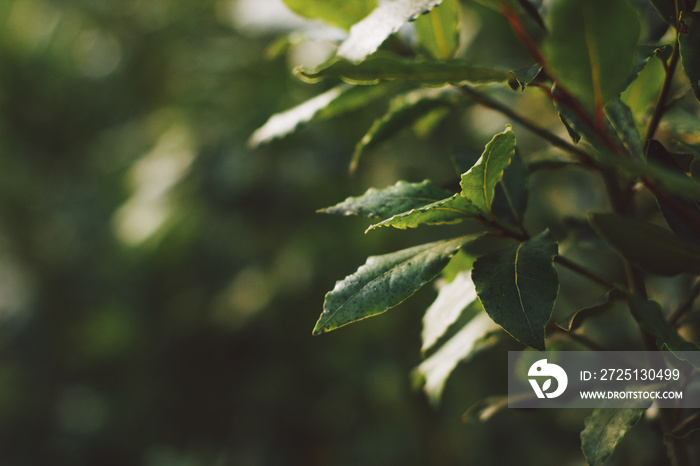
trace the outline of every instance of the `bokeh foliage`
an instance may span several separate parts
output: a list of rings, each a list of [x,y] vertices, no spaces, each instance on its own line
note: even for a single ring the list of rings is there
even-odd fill
[[[7,0],[0,4],[0,418],[0,450],[2,465],[138,465],[319,464],[561,464],[579,461],[578,436],[586,412],[512,413],[484,424],[462,423],[460,414],[504,383],[502,354],[519,346],[501,341],[496,351],[469,361],[469,373],[456,370],[446,387],[440,408],[431,407],[422,392],[411,389],[410,373],[420,362],[420,316],[436,293],[424,289],[398,311],[328,337],[310,337],[326,290],[367,256],[437,239],[434,232],[418,229],[406,235],[384,228],[362,238],[365,221],[336,221],[313,212],[373,186],[388,186],[399,180],[451,182],[456,170],[472,164],[503,119],[474,105],[462,115],[445,108],[435,122],[422,121],[430,138],[404,131],[368,154],[353,178],[346,173],[356,142],[385,109],[379,104],[355,109],[351,119],[327,119],[253,152],[245,141],[271,115],[315,96],[326,83],[311,87],[292,77],[289,67],[328,48],[333,36],[302,42],[270,22],[255,29],[256,19],[274,13],[244,0],[156,0],[92,1]],[[576,222],[603,202],[598,180],[572,167],[566,187],[556,172],[538,171],[531,196],[543,207],[532,215],[537,223]],[[498,37],[468,51],[464,58],[473,63],[529,64],[506,22],[494,10],[469,1],[469,41]],[[615,453],[621,465],[629,452],[645,451],[651,465],[663,451],[650,426],[638,426]],[[637,336],[617,311],[604,316],[599,337],[610,342]],[[563,272],[559,313],[590,303],[587,291],[566,286],[568,276]],[[526,94],[507,97],[552,123],[557,114]],[[590,257],[584,238],[570,247],[609,273],[615,273],[612,256]],[[658,282],[659,295],[671,301],[686,282]],[[544,150],[541,142],[523,132],[518,141],[533,151]],[[680,116],[678,125],[695,123]],[[389,94],[405,90],[398,83]]]

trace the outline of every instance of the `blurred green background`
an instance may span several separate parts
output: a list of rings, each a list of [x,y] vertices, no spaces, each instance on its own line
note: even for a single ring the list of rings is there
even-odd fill
[[[578,441],[586,411],[527,412],[510,410],[483,424],[461,422],[460,415],[482,397],[503,392],[506,350],[520,348],[508,341],[458,369],[448,383],[441,407],[431,406],[421,391],[412,389],[410,371],[420,363],[420,315],[436,294],[428,287],[393,312],[319,337],[310,336],[327,290],[363,263],[367,255],[386,253],[436,237],[431,229],[408,232],[383,231],[362,235],[366,222],[318,215],[315,211],[372,187],[431,178],[442,184],[456,180],[452,154],[473,158],[505,121],[483,112],[475,124],[456,119],[430,142],[407,136],[386,144],[382,155],[370,154],[355,177],[346,172],[353,146],[379,111],[364,107],[348,119],[319,122],[290,137],[252,151],[245,141],[269,116],[319,94],[324,85],[308,86],[290,75],[290,66],[328,54],[324,46],[277,40],[298,25],[274,8],[279,2],[220,0],[3,0],[0,7],[0,461],[2,465],[96,465],[192,466],[196,465],[583,464]],[[473,60],[503,56],[504,63],[521,51],[499,17],[479,9],[471,24],[501,28],[505,38],[495,49],[479,49]],[[637,427],[616,457],[643,449],[651,465],[663,447],[648,429]],[[542,197],[557,184],[543,182]],[[590,193],[587,208],[600,202]],[[311,25],[308,34],[327,34]]]

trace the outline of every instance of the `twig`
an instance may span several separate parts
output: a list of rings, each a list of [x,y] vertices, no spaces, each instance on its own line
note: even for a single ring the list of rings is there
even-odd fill
[[[676,38],[673,50],[667,66],[665,64],[665,77],[660,94],[659,95],[654,112],[648,124],[645,135],[645,141],[653,139],[661,119],[668,108],[666,100],[667,101],[676,67],[680,56],[679,49],[678,32],[676,32]]]
[[[691,309],[693,303],[700,293],[700,280],[698,280],[688,294],[686,298],[679,306],[671,315],[668,320],[669,324],[676,326],[680,318],[687,312]]]
[[[589,154],[552,133],[546,129],[541,127],[499,102],[467,85],[464,85],[459,88],[464,94],[476,102],[494,110],[508,117],[556,147],[566,151],[575,155],[580,159],[581,163],[588,167],[596,168],[596,164]]]

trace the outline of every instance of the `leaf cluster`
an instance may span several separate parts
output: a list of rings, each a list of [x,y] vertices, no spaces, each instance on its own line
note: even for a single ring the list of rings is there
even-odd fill
[[[648,350],[699,351],[691,332],[679,332],[680,327],[695,325],[694,303],[700,287],[692,287],[676,311],[666,309],[649,293],[648,284],[657,276],[696,280],[700,272],[700,150],[694,146],[698,135],[674,130],[670,116],[681,108],[698,121],[697,102],[700,97],[700,15],[693,0],[653,0],[645,6],[665,33],[653,35],[638,6],[627,0],[556,0],[545,4],[523,0],[461,2],[453,0],[346,1],[341,8],[353,11],[337,19],[338,10],[329,11],[327,1],[284,1],[294,12],[350,30],[334,56],[320,66],[295,68],[294,74],[307,83],[334,82],[336,87],[293,109],[271,118],[251,139],[253,146],[285,135],[302,123],[347,113],[359,103],[387,99],[387,110],[373,122],[351,156],[351,171],[356,169],[365,153],[403,130],[432,118],[438,123],[447,115],[479,104],[502,114],[512,124],[537,136],[559,152],[543,165],[560,168],[579,167],[599,177],[605,187],[609,210],[589,213],[586,224],[598,250],[615,254],[625,274],[624,281],[611,280],[566,256],[563,240],[581,233],[534,223],[527,216],[532,180],[541,163],[534,154],[521,151],[511,124],[488,141],[477,161],[460,174],[458,191],[445,190],[428,180],[417,182],[400,181],[383,189],[375,188],[320,211],[329,214],[365,216],[376,221],[366,231],[387,227],[405,230],[421,226],[469,223],[471,233],[369,258],[356,272],[337,282],[327,296],[313,334],[324,333],[395,307],[439,275],[437,299],[424,316],[423,351],[427,358],[415,369],[416,379],[434,402],[439,401],[446,380],[457,365],[509,335],[526,347],[544,351],[562,338],[599,350],[582,323],[607,310],[611,301],[623,301]],[[473,62],[465,35],[469,14],[486,9],[495,13],[519,42],[529,66],[504,67]],[[617,410],[600,408],[587,419],[581,436],[583,453],[590,464],[602,464],[645,410]],[[602,304],[574,310],[566,319],[556,319],[552,311],[560,294],[560,269],[599,289]],[[540,124],[534,116],[494,97],[509,92],[546,100],[558,117],[560,126],[555,129]],[[471,417],[505,406],[499,397],[476,404]],[[672,457],[682,458],[682,445],[675,440],[668,442]],[[487,238],[506,239],[497,249],[481,247]],[[677,417],[669,432],[691,422]],[[688,360],[694,369],[700,367],[700,360]],[[410,39],[398,32],[413,29]],[[345,102],[352,96],[354,107]]]

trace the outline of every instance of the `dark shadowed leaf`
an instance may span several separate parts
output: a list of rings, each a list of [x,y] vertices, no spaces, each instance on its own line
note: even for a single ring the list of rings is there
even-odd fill
[[[585,419],[585,427],[581,434],[581,444],[584,455],[590,466],[601,466],[612,454],[615,448],[627,433],[639,420],[645,412],[645,408],[597,408]]]
[[[381,222],[368,227],[367,232],[373,229],[384,226],[389,226],[400,229],[413,228],[423,225],[428,225],[451,224],[458,223],[467,218],[475,218],[480,214],[477,208],[468,200],[459,194],[456,194],[451,197],[396,215]]]
[[[387,113],[373,123],[369,130],[357,144],[352,157],[351,172],[356,168],[360,158],[367,150],[385,140],[400,130],[409,126],[418,121],[428,113],[438,108],[454,105],[458,100],[458,96],[452,88],[441,88],[439,89],[420,89],[395,97],[390,103]]]
[[[501,220],[514,225],[518,225],[522,222],[527,205],[528,193],[528,168],[516,150],[511,160],[510,164],[504,171],[501,181],[496,185],[492,210],[495,216]]]
[[[642,328],[656,338],[656,342],[659,349],[670,351],[680,359],[687,361],[695,367],[700,369],[700,353],[697,345],[682,338],[671,324],[668,323],[664,317],[661,307],[657,302],[644,299],[635,295],[629,295],[629,305],[632,315]]]
[[[543,47],[549,70],[557,81],[582,101],[590,110],[600,108],[623,90],[634,65],[635,50],[640,34],[641,27],[638,9],[632,6],[625,0],[562,0],[552,3],[545,20],[549,34],[546,38]]]
[[[516,70],[510,71],[510,78],[507,83],[512,90],[523,90],[532,83],[536,81],[542,70],[542,66],[538,64]]]
[[[678,37],[680,46],[681,59],[685,72],[689,79],[692,88],[697,99],[700,100],[700,12],[693,12],[690,14],[683,14],[681,19],[688,28],[684,33],[682,29]]]
[[[449,84],[505,82],[509,79],[508,72],[492,69],[478,68],[463,60],[455,60],[448,62],[418,60],[386,55],[377,55],[357,64],[341,59],[335,58],[317,68],[309,69],[302,66],[294,70],[295,75],[306,82],[315,83],[325,78],[340,79],[350,84],[365,85],[373,85],[381,82],[398,80],[415,82],[435,86],[440,86]]]
[[[600,314],[608,309],[617,301],[627,296],[625,293],[617,289],[612,289],[600,300],[596,304],[579,309],[560,321],[556,322],[556,325],[569,332],[577,330],[586,318]]]
[[[314,335],[321,334],[358,320],[382,313],[399,304],[436,276],[459,249],[476,238],[476,236],[466,236],[458,238],[429,243],[385,255],[369,257],[366,263],[353,274],[336,283],[334,289],[327,294],[324,303],[324,309],[313,331]]]
[[[539,350],[545,350],[545,327],[549,320],[559,287],[557,273],[552,264],[558,250],[557,243],[552,240],[547,230],[532,239],[509,248],[484,255],[475,261],[472,276],[478,296],[489,316],[505,330],[520,342]]]
[[[355,215],[373,218],[377,217],[382,218],[390,217],[416,208],[424,206],[445,198],[451,194],[448,190],[437,187],[429,179],[419,183],[409,183],[405,181],[400,181],[390,187],[382,189],[370,188],[362,196],[350,197],[344,201],[334,206],[319,210],[320,213],[343,215]]]
[[[685,438],[694,433],[700,430],[700,412],[696,412],[684,419],[680,422],[670,431],[665,434],[675,438]]]
[[[481,157],[472,168],[461,176],[462,195],[469,200],[485,215],[493,216],[492,207],[494,200],[496,185],[502,180],[505,170],[510,164],[515,154],[516,139],[509,125],[505,131],[494,136],[492,140],[487,144]]]
[[[687,199],[669,195],[664,198],[657,197],[657,202],[664,217],[671,228],[677,235],[683,239],[700,243],[700,207],[697,200]],[[649,140],[647,144],[647,159],[678,174],[678,176],[686,177],[685,173],[682,168],[678,165],[662,144],[656,140]],[[676,210],[680,207],[685,214],[682,215]]]
[[[637,219],[623,217],[616,214],[592,214],[589,218],[590,223],[602,238],[628,260],[651,272],[662,275],[671,276],[681,273],[689,273],[700,274],[700,247],[682,240],[668,230],[653,224]]]
[[[354,24],[358,22],[372,12],[377,7],[377,0],[282,0],[288,8],[300,16],[310,19],[319,19],[329,24],[340,27],[344,29],[348,29]]]

